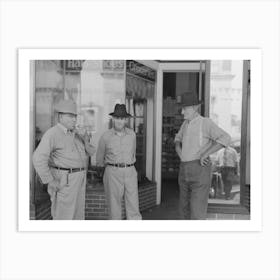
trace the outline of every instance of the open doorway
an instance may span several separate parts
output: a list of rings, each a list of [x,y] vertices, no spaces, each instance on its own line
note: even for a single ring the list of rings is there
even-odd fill
[[[180,109],[181,95],[184,93],[188,93],[197,94],[199,99],[204,100],[205,78],[205,72],[187,70],[189,71],[171,72],[163,72],[163,97],[162,120],[162,156],[161,161],[162,165],[161,172],[161,204],[166,206],[168,210],[166,214],[168,217],[174,219],[179,218],[179,192],[178,177],[180,160],[175,150],[174,139],[176,134],[179,130],[184,120]],[[202,105],[201,110],[201,114],[204,115],[204,108]]]
[[[155,177],[158,183],[157,194],[157,206],[147,214],[147,219],[165,219],[172,220],[179,219],[179,194],[178,177],[180,160],[175,151],[174,138],[184,120],[180,110],[180,95],[185,92],[196,93],[199,99],[203,101],[201,108],[201,115],[209,118],[230,135],[233,140],[231,144],[237,155],[237,166],[233,184],[228,201],[226,198],[221,173],[221,169],[217,169],[217,154],[213,154],[211,158],[212,166],[212,179],[208,202],[208,213],[238,213],[247,214],[250,208],[250,184],[249,177],[250,163],[248,155],[250,146],[250,133],[248,129],[250,120],[250,61],[220,60],[210,60],[206,61],[161,61],[158,70],[157,113],[157,124],[161,122],[161,127],[156,132],[157,137],[156,154],[156,172]]]

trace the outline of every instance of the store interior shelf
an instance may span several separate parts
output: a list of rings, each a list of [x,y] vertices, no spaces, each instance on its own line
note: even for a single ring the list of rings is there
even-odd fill
[[[162,172],[162,178],[165,179],[174,179],[178,178],[178,172]]]
[[[183,116],[180,114],[178,114],[179,107],[176,104],[176,99],[168,97],[164,100],[163,113],[162,126],[163,130],[162,143],[162,178],[167,179],[176,179],[178,176],[180,160],[175,150],[174,139],[176,134],[179,130],[181,125],[183,122]]]

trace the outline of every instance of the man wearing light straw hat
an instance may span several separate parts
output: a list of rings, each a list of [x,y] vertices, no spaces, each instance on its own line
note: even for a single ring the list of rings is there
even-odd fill
[[[52,203],[51,208],[51,213],[54,220],[69,220],[73,219],[84,220],[85,196],[86,178],[88,163],[88,157],[95,153],[95,148],[89,142],[89,137],[87,134],[81,135],[77,134],[75,130],[77,115],[77,105],[71,100],[61,100],[55,108],[58,115],[58,124],[46,131],[33,155],[33,162],[35,169],[43,183],[48,185],[48,191]]]

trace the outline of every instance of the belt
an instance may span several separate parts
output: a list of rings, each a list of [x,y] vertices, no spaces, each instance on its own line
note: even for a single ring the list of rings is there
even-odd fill
[[[113,164],[111,163],[107,163],[107,165],[114,166],[114,167],[118,167],[122,168],[134,166],[134,164],[130,164],[120,163]]]
[[[82,171],[86,169],[85,167],[79,168],[66,168],[54,166],[51,166],[56,169],[61,170],[69,171],[69,173],[72,173]]]

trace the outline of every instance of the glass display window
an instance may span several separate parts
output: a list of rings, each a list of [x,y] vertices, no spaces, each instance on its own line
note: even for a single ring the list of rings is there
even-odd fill
[[[77,128],[85,128],[91,137],[90,142],[97,147],[100,136],[110,127],[110,118],[109,114],[113,111],[116,103],[125,103],[125,61],[121,60],[41,60],[35,62],[34,120],[35,132],[35,139],[33,149],[35,149],[40,142],[42,136],[46,131],[57,123],[57,114],[55,114],[55,105],[62,99],[70,99],[76,102],[78,111],[77,122]],[[37,203],[48,198],[46,187],[42,185],[37,175],[33,171],[33,202]],[[90,160],[90,165],[93,166],[96,164],[95,154]],[[88,183],[91,184],[90,180],[91,176]]]
[[[211,60],[210,85],[210,100],[209,107],[210,117],[216,124],[227,132],[231,137],[230,148],[224,148],[212,155],[211,158],[213,167],[212,172],[212,182],[209,196],[212,203],[240,204],[240,171],[241,149],[241,138],[243,91],[242,92],[243,82],[243,60],[234,60],[230,61],[226,60]]]
[[[109,113],[113,112],[114,108],[117,103],[125,103],[128,111],[134,117],[129,119],[128,126],[134,130],[136,134],[136,166],[139,182],[145,181],[153,179],[153,134],[147,135],[147,131],[153,131],[154,113],[155,75],[155,71],[135,61],[113,60],[39,60],[34,62],[35,67],[34,104],[34,130],[35,132],[33,150],[37,147],[44,133],[50,128],[56,124],[58,120],[55,111],[56,104],[62,99],[70,99],[76,102],[78,114],[77,117],[77,129],[83,129],[87,131],[90,136],[90,143],[96,147],[102,134],[111,127],[111,117]],[[44,200],[48,199],[47,188],[40,181],[33,169],[32,196],[33,203],[39,203]],[[96,154],[89,159],[90,169],[95,167],[96,163]],[[88,178],[88,185],[94,185],[96,182],[96,177],[90,175]]]
[[[153,133],[147,133],[153,131],[154,113],[155,80],[156,72],[152,69],[138,62],[128,60],[126,63],[126,106],[129,112],[132,116],[129,121],[129,127],[135,131],[136,135],[136,164],[135,164],[138,174],[138,178],[139,182],[152,181],[153,179],[153,137]]]

